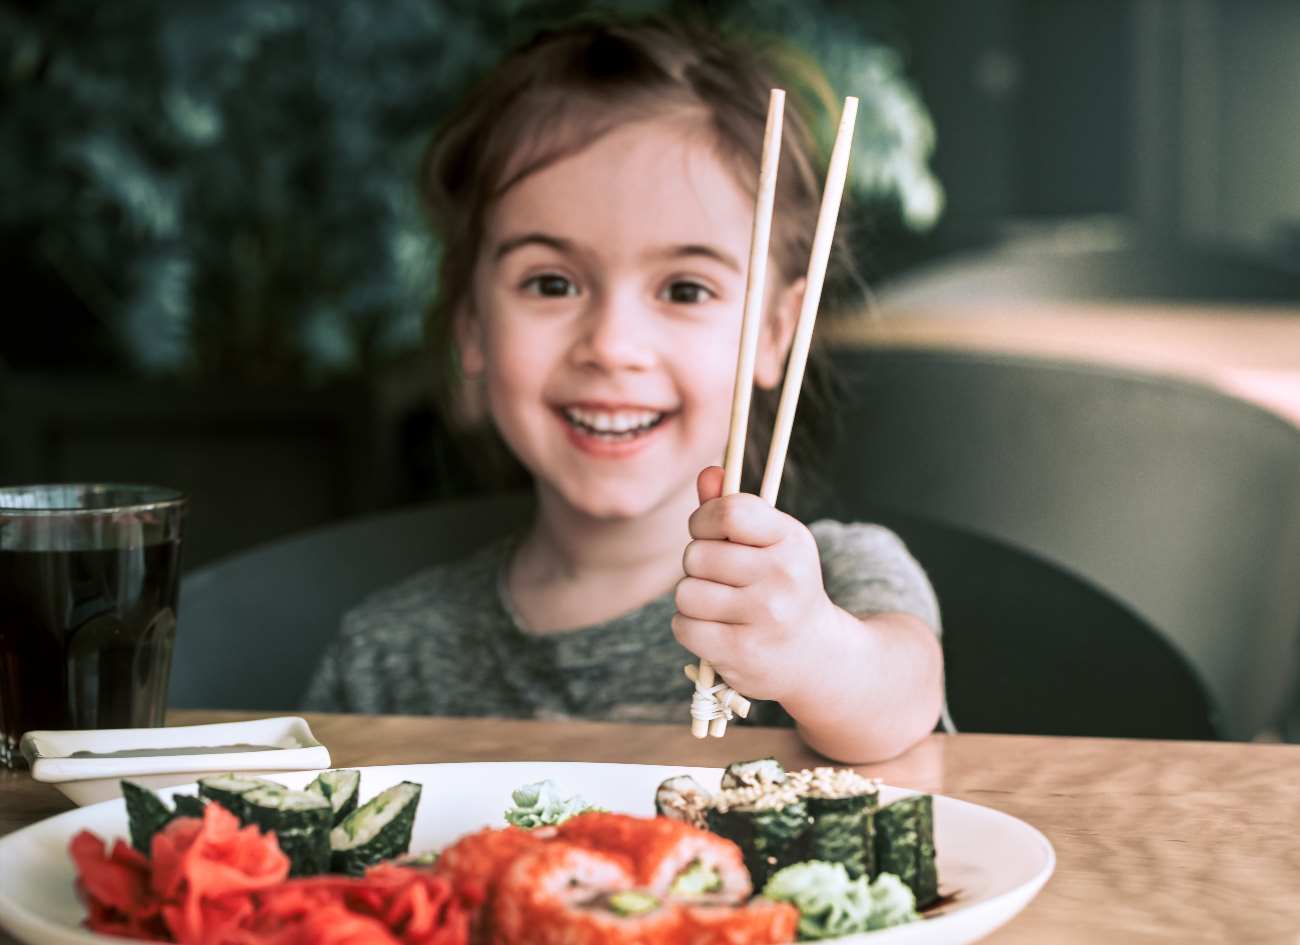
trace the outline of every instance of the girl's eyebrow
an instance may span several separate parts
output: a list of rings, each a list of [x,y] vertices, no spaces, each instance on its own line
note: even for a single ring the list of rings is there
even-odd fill
[[[573,254],[575,250],[574,244],[570,241],[559,237],[539,232],[530,232],[519,236],[508,238],[499,243],[493,253],[493,259],[498,262],[510,253],[514,251],[529,245],[539,245],[551,248],[563,254]]]
[[[493,260],[498,262],[510,253],[529,245],[540,245],[567,255],[577,255],[577,247],[571,240],[541,232],[530,232],[502,240],[493,251]],[[719,248],[705,244],[683,244],[666,247],[646,254],[651,257],[668,260],[699,257],[711,259],[738,273],[744,272],[736,257]]]
[[[677,246],[670,246],[652,255],[667,259],[677,259],[693,257],[702,257],[711,259],[734,271],[739,274],[743,271],[741,265],[734,256],[719,248],[704,244],[684,244]]]

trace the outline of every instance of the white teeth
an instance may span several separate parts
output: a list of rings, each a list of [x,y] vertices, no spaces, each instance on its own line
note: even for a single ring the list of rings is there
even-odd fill
[[[645,410],[599,411],[567,406],[564,411],[567,418],[573,423],[602,434],[623,434],[651,427],[658,423],[664,415],[660,412]]]

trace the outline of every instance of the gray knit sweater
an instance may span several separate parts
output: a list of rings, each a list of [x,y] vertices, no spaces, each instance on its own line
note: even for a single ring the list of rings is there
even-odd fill
[[[692,686],[682,668],[696,659],[675,640],[669,627],[674,608],[672,591],[608,622],[562,632],[530,633],[514,615],[504,592],[504,573],[514,541],[503,539],[460,561],[433,567],[372,596],[345,616],[340,633],[324,653],[304,701],[307,710],[463,716],[482,715],[526,718],[581,718],[657,722],[687,720]],[[924,572],[893,533],[881,526],[821,521],[809,526],[819,546],[825,589],[832,601],[853,614],[898,611],[914,614],[940,633],[938,605]],[[749,720],[762,724],[789,724],[789,718],[776,703],[758,703]]]

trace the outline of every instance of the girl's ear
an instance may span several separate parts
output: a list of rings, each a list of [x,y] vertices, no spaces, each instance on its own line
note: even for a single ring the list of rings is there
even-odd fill
[[[756,355],[754,376],[755,384],[763,389],[773,389],[781,382],[788,354],[796,327],[807,280],[801,277],[778,293],[772,302],[760,336]]]
[[[467,379],[476,379],[484,373],[486,366],[481,322],[473,313],[471,306],[463,304],[458,306],[453,317],[453,328],[461,373]]]

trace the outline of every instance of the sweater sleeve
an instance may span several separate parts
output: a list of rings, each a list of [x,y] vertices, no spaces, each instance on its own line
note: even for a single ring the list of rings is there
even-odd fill
[[[855,615],[889,612],[904,612],[918,617],[938,635],[941,631],[939,608],[934,591],[921,565],[913,558],[898,535],[883,526],[861,523],[842,523],[830,520],[820,520],[809,526],[819,546],[825,588],[829,598],[837,605]]]

